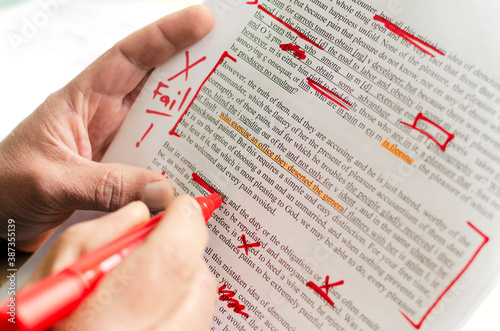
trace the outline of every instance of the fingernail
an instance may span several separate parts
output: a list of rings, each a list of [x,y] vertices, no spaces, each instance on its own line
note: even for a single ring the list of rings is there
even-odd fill
[[[152,210],[160,210],[165,208],[172,197],[172,187],[168,181],[156,181],[158,182],[149,183],[145,188],[141,200]]]

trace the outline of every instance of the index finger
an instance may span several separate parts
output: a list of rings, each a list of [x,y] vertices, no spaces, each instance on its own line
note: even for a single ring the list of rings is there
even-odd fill
[[[105,320],[119,321],[130,329],[148,329],[167,316],[171,316],[193,289],[202,258],[203,252],[208,240],[208,234],[200,206],[193,198],[186,196],[181,196],[171,202],[162,219],[144,242],[107,276],[100,282],[96,290],[86,299],[87,305],[79,307],[78,311],[82,312],[88,309],[99,296],[107,290],[113,290],[112,304],[106,305],[93,322],[98,324],[107,322]],[[82,316],[83,312],[76,315]],[[117,281],[121,286],[116,285]]]
[[[137,31],[118,43],[93,63],[75,79],[74,83],[77,89],[85,94],[87,92],[96,92],[107,96],[124,97],[134,90],[144,77],[148,71],[160,64],[180,50],[204,37],[212,28],[214,24],[214,18],[209,8],[202,5],[195,5],[169,15]]]

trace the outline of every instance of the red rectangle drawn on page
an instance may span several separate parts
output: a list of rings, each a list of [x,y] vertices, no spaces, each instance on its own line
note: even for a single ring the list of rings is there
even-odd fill
[[[302,39],[310,43],[314,46],[323,51],[323,47],[322,47],[312,40],[296,29],[291,26],[281,19],[266,9],[259,4],[258,7],[261,11],[265,13],[274,19],[279,22],[287,28],[292,31],[296,34]]]
[[[416,117],[413,124],[406,123],[405,121],[400,123],[403,124],[423,134],[433,141],[433,142],[437,144],[443,152],[446,150],[447,146],[455,137],[455,135],[450,133],[443,128],[432,121],[421,113],[419,113]],[[430,124],[445,134],[447,138],[444,143],[440,143],[436,138],[429,133],[417,127],[419,121],[425,122]]]
[[[428,316],[431,312],[441,300],[444,296],[465,272],[476,258],[479,253],[490,239],[470,222],[468,220],[467,225],[482,237],[483,241],[481,245],[480,245],[464,268],[461,271],[445,289],[437,299],[426,312],[421,319],[421,320],[416,323],[411,320],[404,312],[400,311],[400,312],[408,321],[415,329],[420,329],[423,323]]]
[[[330,90],[311,79],[311,78],[307,77],[307,81],[309,86],[310,86],[315,90],[344,109],[349,110],[349,108],[345,105],[351,106],[351,104],[336,93]],[[340,102],[337,100],[339,98]]]
[[[216,70],[220,64],[224,61],[225,58],[228,58],[234,62],[238,61],[233,57],[226,51],[225,51],[220,58],[217,63],[208,75],[204,80],[198,89],[193,98],[183,113],[175,124],[173,128],[169,131],[169,134],[177,137],[181,136],[175,132],[175,131],[185,115],[186,115],[188,111],[191,107],[194,102],[201,91],[201,90],[205,84],[212,75]]]
[[[386,28],[392,32],[400,36],[409,42],[423,52],[434,58],[434,54],[424,48],[425,47],[443,56],[446,55],[442,51],[422,40],[400,28],[393,23],[386,19],[376,14],[373,19],[382,23],[383,23]]]

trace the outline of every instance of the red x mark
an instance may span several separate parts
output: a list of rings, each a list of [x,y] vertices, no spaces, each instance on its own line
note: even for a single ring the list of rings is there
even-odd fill
[[[186,68],[175,75],[168,79],[168,81],[171,81],[179,76],[184,73],[185,73],[185,81],[189,80],[188,79],[188,74],[190,69],[191,69],[200,63],[206,60],[206,57],[204,56],[196,62],[191,65],[190,66],[189,59],[189,51],[187,51],[185,52],[186,56]]]
[[[344,284],[344,280],[331,284],[329,284],[329,276],[326,276],[325,283],[326,284],[322,286],[318,286],[314,283],[310,281],[306,285],[306,286],[312,289],[323,298],[333,307],[334,307],[334,303],[329,296],[328,293],[329,288],[342,285]]]
[[[242,237],[243,245],[238,246],[238,248],[244,248],[245,250],[246,255],[248,256],[248,248],[253,247],[260,247],[260,243],[258,242],[250,244],[248,244],[246,240],[246,237],[243,233]]]

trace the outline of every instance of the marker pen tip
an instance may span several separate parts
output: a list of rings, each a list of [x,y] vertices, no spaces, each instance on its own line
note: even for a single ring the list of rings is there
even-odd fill
[[[216,209],[220,207],[222,203],[222,199],[218,194],[214,193],[208,196],[204,197],[197,197],[195,198],[199,204],[202,210],[206,223],[208,223],[208,221],[211,217]]]

